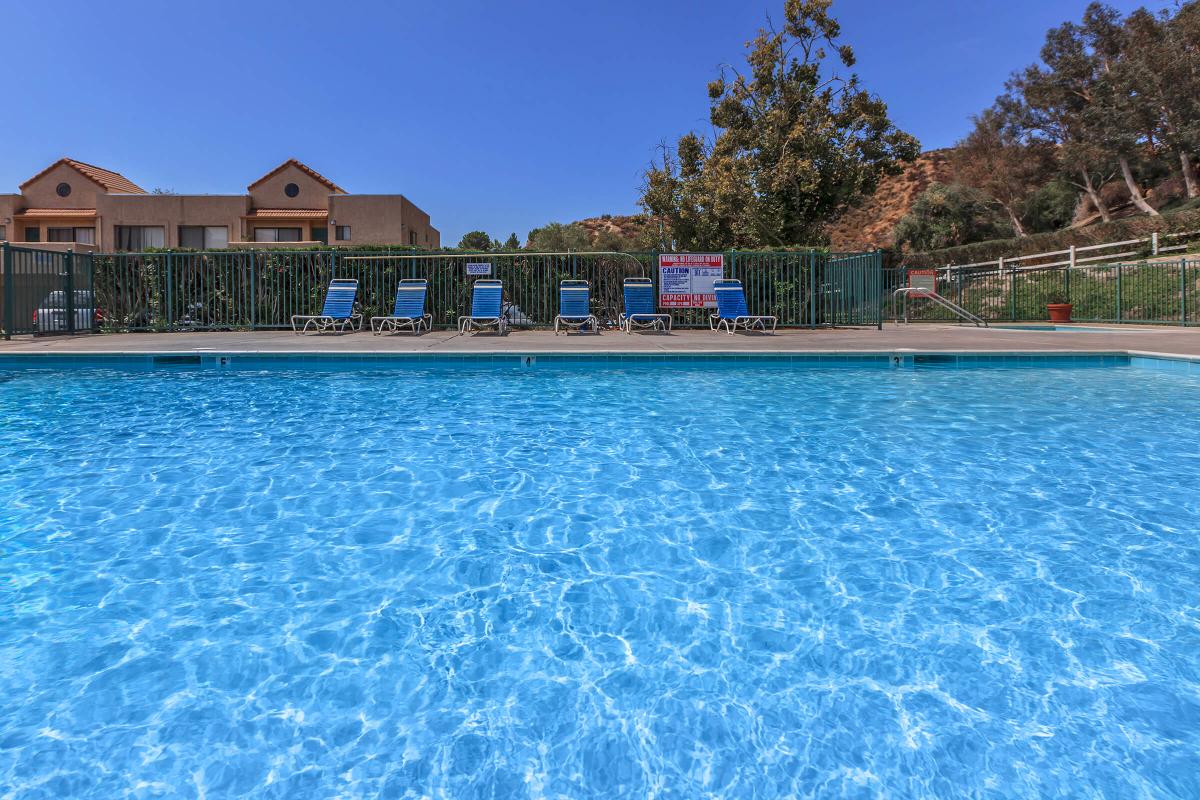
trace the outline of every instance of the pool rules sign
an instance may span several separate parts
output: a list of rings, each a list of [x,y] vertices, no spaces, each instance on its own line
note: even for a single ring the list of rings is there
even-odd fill
[[[712,308],[716,306],[714,282],[724,276],[724,254],[684,254],[659,254],[659,306],[666,309],[689,308]]]

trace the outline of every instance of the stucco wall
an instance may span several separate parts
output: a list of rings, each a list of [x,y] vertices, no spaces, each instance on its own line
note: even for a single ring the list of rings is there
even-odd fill
[[[330,188],[294,166],[290,165],[284,169],[251,189],[250,195],[253,206],[259,208],[301,208],[318,209],[327,207]],[[298,196],[289,199],[284,190],[288,183],[295,183],[299,189]]]
[[[430,224],[430,216],[406,198],[404,198],[404,215],[406,229],[417,232],[417,246],[429,249],[440,249],[440,232]],[[404,243],[410,243],[410,239],[406,238]],[[408,236],[407,230],[404,236]]]
[[[248,197],[241,195],[229,196],[211,195],[103,195],[98,200],[97,210],[102,234],[101,249],[112,249],[116,246],[115,225],[162,226],[165,230],[166,247],[179,247],[179,225],[227,226],[230,241],[241,239],[243,232],[242,216],[249,211]]]
[[[96,208],[97,197],[104,194],[105,189],[68,165],[59,164],[37,180],[22,189],[26,208]],[[59,197],[56,191],[58,184],[66,182],[71,188],[70,196]]]
[[[0,225],[5,226],[4,234],[0,239],[16,239],[17,235],[12,216],[24,207],[23,198],[19,195],[13,194],[11,195],[0,195]]]
[[[332,195],[329,199],[331,244],[365,245],[370,244],[398,244],[404,242],[403,211],[404,198],[400,195]],[[351,226],[351,238],[349,242],[333,239],[335,222],[337,226]]]

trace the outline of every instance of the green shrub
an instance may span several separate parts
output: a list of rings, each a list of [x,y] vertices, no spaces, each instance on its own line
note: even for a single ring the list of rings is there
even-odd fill
[[[894,238],[897,245],[919,250],[927,250],[948,247],[1012,234],[1012,227],[1004,218],[994,203],[978,190],[958,184],[943,185],[935,183],[919,196],[906,216],[901,219],[894,231]]]

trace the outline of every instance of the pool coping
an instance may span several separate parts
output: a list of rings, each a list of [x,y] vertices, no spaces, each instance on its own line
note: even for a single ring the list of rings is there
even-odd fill
[[[718,364],[829,367],[915,368],[932,367],[1106,367],[1127,366],[1200,375],[1200,356],[1139,350],[994,350],[902,348],[874,350],[752,351],[719,349],[681,352],[607,351],[407,352],[245,349],[225,350],[198,348],[192,350],[136,351],[73,351],[0,353],[0,369],[78,368],[95,367],[160,368],[172,367],[258,369],[310,366],[339,367],[501,366],[509,367]]]

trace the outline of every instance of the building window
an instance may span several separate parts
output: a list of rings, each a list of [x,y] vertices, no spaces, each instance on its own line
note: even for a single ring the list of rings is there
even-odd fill
[[[328,231],[326,226],[312,226],[310,235],[312,240],[320,242],[322,244],[328,244]]]
[[[61,182],[56,187],[56,192],[59,197],[68,197],[71,193],[72,189],[69,183]]]
[[[24,242],[40,242],[41,240],[39,227],[24,227]]]
[[[6,225],[0,225],[0,240],[7,240],[7,234]]]
[[[127,251],[140,251],[151,248],[165,248],[165,229],[160,226],[125,226],[117,225],[115,229],[116,249]]]
[[[52,227],[47,229],[47,242],[70,242],[90,245],[94,243],[94,228],[74,228]]]
[[[335,228],[335,239],[341,241],[351,241],[351,226],[347,225],[337,225]]]
[[[292,198],[296,197],[299,193],[299,188],[297,184],[293,183],[289,183],[285,186],[284,191],[287,197]]]
[[[409,234],[410,244],[414,246],[417,244],[417,236],[415,231],[410,230]]]
[[[254,241],[259,242],[296,242],[301,241],[302,230],[298,227],[290,228],[260,228],[254,229]]]
[[[179,226],[179,247],[197,250],[206,250],[225,249],[228,245],[228,228],[224,226]]]

